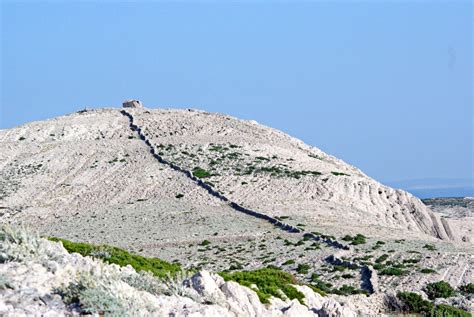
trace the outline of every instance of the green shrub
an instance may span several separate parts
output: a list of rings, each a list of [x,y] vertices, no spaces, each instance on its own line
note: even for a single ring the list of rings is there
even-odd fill
[[[203,246],[207,246],[211,244],[212,243],[208,240],[204,240],[198,245]]]
[[[311,267],[307,264],[299,264],[296,270],[298,273],[303,274],[307,274],[310,268]]]
[[[284,265],[288,265],[295,264],[295,260],[291,259],[289,260],[288,260],[281,264]]]
[[[209,172],[199,167],[197,167],[192,170],[193,175],[199,178],[204,178],[212,176]]]
[[[332,171],[331,174],[333,174],[335,176],[350,176],[350,175],[345,173]]]
[[[459,287],[459,291],[464,294],[474,294],[474,283],[468,283],[470,284],[466,284]]]
[[[470,313],[461,309],[451,306],[443,304],[440,304],[436,306],[434,310],[431,314],[431,316],[436,317],[471,317]]]
[[[349,242],[353,240],[352,236],[348,235],[346,235],[341,239],[344,241],[345,241]]]
[[[434,306],[431,302],[425,300],[418,294],[410,292],[398,292],[397,296],[402,302],[404,306],[402,310],[406,312],[428,314],[433,310]]]
[[[436,247],[434,245],[426,244],[422,247],[430,251],[435,251],[436,249]]]
[[[237,282],[242,285],[249,287],[254,284],[258,287],[257,294],[262,303],[269,303],[269,298],[273,296],[278,298],[282,298],[280,290],[290,299],[297,299],[302,303],[304,295],[291,285],[294,284],[298,284],[295,277],[288,273],[272,267],[273,268],[267,268],[250,271],[245,271],[232,273],[224,272],[219,274],[227,281],[231,280]]]
[[[360,289],[356,289],[355,287],[348,285],[343,285],[338,289],[333,291],[333,293],[340,295],[345,295],[343,296],[359,294],[364,294],[368,295],[368,292],[364,290]]]
[[[112,263],[121,266],[131,265],[137,272],[142,271],[147,271],[160,278],[166,277],[169,273],[173,275],[182,270],[179,264],[172,264],[157,258],[148,258],[130,253],[125,250],[116,247],[105,245],[98,246],[86,243],[78,243],[69,241],[64,239],[54,238],[53,237],[48,239],[57,242],[61,242],[66,250],[71,253],[78,253],[84,256],[94,256],[94,254],[107,254],[107,257],[101,257],[102,260],[108,263]]]
[[[397,276],[405,275],[407,273],[406,271],[399,268],[394,267],[391,267],[383,269],[380,271],[380,275]]]
[[[398,292],[397,297],[402,301],[403,305],[402,309],[404,312],[422,314],[423,316],[440,317],[470,317],[471,314],[463,310],[456,308],[452,306],[441,304],[436,306],[429,301],[425,300],[418,294],[410,292]]]
[[[353,239],[352,243],[350,244],[355,245],[365,244],[366,242],[366,238],[365,236],[361,234],[357,234]]]
[[[373,265],[373,268],[377,270],[380,270],[385,268],[386,267],[385,265],[380,263],[377,263]]]
[[[449,283],[448,283],[444,281],[440,281],[438,282],[430,283],[426,285],[425,290],[425,291],[428,296],[428,298],[433,300],[437,298],[446,298],[451,297],[455,295],[455,291],[454,290]]]
[[[377,263],[381,263],[385,261],[389,256],[388,254],[383,254],[383,255],[379,257],[374,261]]]
[[[365,236],[361,234],[357,234],[357,235],[353,237],[349,235],[345,235],[342,239],[344,241],[351,242],[351,245],[356,245],[365,244],[366,242],[366,238]]]
[[[438,273],[433,269],[427,268],[423,268],[419,270],[421,271],[420,272],[425,274]]]

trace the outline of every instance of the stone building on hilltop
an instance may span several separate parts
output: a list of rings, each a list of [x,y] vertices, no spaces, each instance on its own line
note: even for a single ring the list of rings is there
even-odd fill
[[[138,100],[131,99],[133,100],[128,100],[123,102],[123,108],[143,108],[143,107],[142,103]]]

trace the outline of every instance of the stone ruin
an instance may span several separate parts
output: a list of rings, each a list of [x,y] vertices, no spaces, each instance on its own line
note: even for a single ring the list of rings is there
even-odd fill
[[[143,108],[143,107],[142,103],[138,100],[131,99],[133,100],[128,100],[123,102],[123,108]]]

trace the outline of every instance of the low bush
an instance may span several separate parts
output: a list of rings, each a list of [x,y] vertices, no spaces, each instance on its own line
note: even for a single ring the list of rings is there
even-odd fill
[[[213,175],[209,172],[199,167],[197,167],[192,170],[193,175],[199,178],[204,178],[212,176]]]
[[[394,267],[390,267],[388,268],[382,269],[379,274],[382,275],[395,276],[399,276],[404,275],[408,272],[399,268]]]
[[[296,279],[292,274],[287,273],[273,267],[271,268],[267,268],[250,271],[245,271],[232,273],[224,272],[219,274],[227,281],[231,280],[237,282],[242,285],[249,287],[254,284],[257,286],[256,292],[259,298],[262,303],[269,303],[269,299],[273,296],[278,298],[282,298],[280,291],[284,293],[289,299],[298,299],[302,304],[303,302],[304,294],[298,291],[292,284],[298,284]]]
[[[295,260],[291,259],[289,260],[288,260],[281,264],[284,265],[288,265],[295,264]]]
[[[406,312],[415,313],[423,313],[427,314],[433,310],[434,306],[430,301],[425,300],[418,294],[410,292],[399,292],[396,297],[401,300],[403,304],[402,311]]]
[[[435,251],[436,249],[436,247],[434,245],[426,244],[422,247],[430,251]]]
[[[402,303],[402,311],[408,313],[413,313],[420,314],[424,316],[439,317],[469,317],[472,315],[465,311],[455,307],[447,305],[441,304],[435,306],[431,301],[425,300],[418,294],[410,292],[398,292],[397,297]]]
[[[421,271],[419,272],[426,274],[437,273],[436,270],[428,268],[423,268],[419,270]]]
[[[444,281],[440,281],[438,282],[430,283],[426,285],[425,289],[426,295],[427,293],[428,298],[433,300],[437,298],[446,298],[451,297],[455,295],[455,291],[451,286],[450,284]]]
[[[344,285],[339,288],[340,289],[334,290],[333,289],[333,293],[339,295],[343,295],[347,296],[348,295],[363,294],[368,295],[368,292],[364,290],[360,289],[356,289],[355,287],[348,285]]]
[[[311,267],[307,264],[299,264],[296,270],[299,274],[307,274],[310,268]]]
[[[342,239],[344,241],[351,242],[351,245],[356,245],[365,244],[366,242],[366,238],[365,236],[361,234],[357,234],[357,235],[353,237],[349,235],[345,235]]]
[[[468,284],[462,285],[459,287],[459,291],[464,294],[474,294],[474,283],[470,283]]]
[[[350,176],[350,175],[345,173],[332,171],[331,174],[333,174],[335,176]]]
[[[207,246],[211,244],[212,243],[208,240],[204,240],[198,245],[203,246]]]
[[[383,254],[383,255],[379,257],[374,261],[377,263],[381,263],[385,261],[389,256],[388,254]]]

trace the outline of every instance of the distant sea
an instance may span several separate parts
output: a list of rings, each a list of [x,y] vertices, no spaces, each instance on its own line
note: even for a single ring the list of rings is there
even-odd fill
[[[474,183],[473,179],[419,179],[385,182],[389,186],[395,188],[402,189],[420,198],[455,197],[474,197]]]

